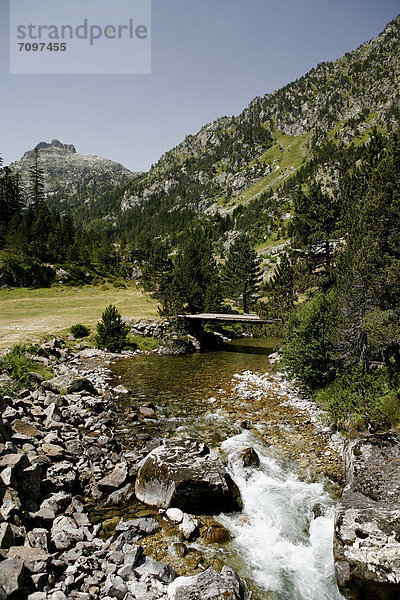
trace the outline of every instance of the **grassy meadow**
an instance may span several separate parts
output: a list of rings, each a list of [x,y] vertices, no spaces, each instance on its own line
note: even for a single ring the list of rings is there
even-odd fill
[[[30,342],[34,339],[40,339],[50,334],[59,334],[66,331],[72,324],[81,323],[93,329],[105,307],[111,303],[117,307],[123,317],[132,317],[137,319],[157,316],[157,303],[148,294],[144,294],[137,286],[131,286],[124,288],[118,288],[111,286],[94,287],[86,286],[78,288],[63,286],[36,289],[18,288],[0,291],[0,349],[6,349],[16,344]]]

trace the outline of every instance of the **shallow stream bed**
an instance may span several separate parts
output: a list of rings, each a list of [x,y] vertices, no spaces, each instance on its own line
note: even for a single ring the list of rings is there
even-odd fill
[[[268,357],[273,351],[277,340],[248,339],[234,341],[217,351],[181,356],[143,356],[113,364],[114,384],[121,383],[133,391],[123,401],[128,412],[148,403],[154,404],[157,417],[129,425],[121,423],[121,433],[129,437],[129,427],[133,428],[135,432],[154,436],[193,437],[203,439],[221,455],[240,489],[244,505],[242,513],[217,515],[216,519],[230,531],[231,539],[228,543],[206,545],[197,540],[191,544],[194,557],[197,550],[210,558],[209,565],[219,561],[235,568],[245,585],[247,597],[252,600],[336,600],[341,598],[334,581],[332,546],[334,505],[342,475],[342,462],[336,448],[330,445],[329,432],[309,414],[302,402],[294,403],[287,396],[286,383],[273,370]],[[260,456],[260,466],[244,468],[238,458],[238,452],[252,446]]]

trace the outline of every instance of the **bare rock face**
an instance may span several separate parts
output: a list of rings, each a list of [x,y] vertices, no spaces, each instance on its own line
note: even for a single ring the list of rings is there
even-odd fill
[[[143,461],[138,473],[135,488],[136,496],[142,501],[152,506],[167,509],[173,507],[192,514],[214,514],[224,511],[240,510],[241,504],[238,488],[234,483],[220,460],[202,441],[190,440],[169,440],[163,445],[151,451]]]
[[[347,485],[337,506],[335,528],[334,547],[336,575],[339,587],[345,595],[353,600],[397,600],[400,596],[400,436],[392,433],[372,435],[362,439],[348,442],[345,451],[345,464]]]

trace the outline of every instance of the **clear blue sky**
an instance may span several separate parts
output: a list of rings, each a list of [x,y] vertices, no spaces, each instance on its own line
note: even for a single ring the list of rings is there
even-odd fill
[[[398,0],[226,0],[152,0],[152,75],[9,75],[9,0],[0,0],[0,107],[0,151],[7,165],[40,142],[56,138],[65,143],[73,143],[80,154],[94,154],[115,160],[134,170],[146,170],[166,151],[183,140],[188,133],[195,133],[205,124],[220,116],[239,114],[255,96],[263,95],[299,77],[319,62],[333,60],[379,34],[399,12]],[[99,4],[113,0],[98,0]]]

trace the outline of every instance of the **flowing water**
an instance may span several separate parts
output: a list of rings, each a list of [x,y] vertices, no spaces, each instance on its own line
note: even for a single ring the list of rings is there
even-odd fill
[[[270,365],[267,357],[274,349],[275,341],[248,339],[234,342],[217,351],[183,356],[147,356],[117,363],[113,368],[115,378],[133,391],[129,402],[134,406],[152,401],[159,417],[153,427],[164,435],[201,438],[215,448],[224,458],[232,477],[239,486],[244,505],[243,512],[235,514],[221,514],[215,518],[232,533],[232,541],[219,547],[199,548],[204,552],[217,554],[221,561],[233,567],[238,573],[245,585],[247,598],[254,600],[337,600],[341,598],[334,579],[332,546],[334,501],[327,492],[323,481],[313,482],[300,475],[296,463],[288,459],[278,446],[267,443],[257,428],[259,401],[268,405],[270,388],[270,398],[283,395],[274,379],[267,387]],[[244,468],[238,457],[239,451],[252,446],[260,456],[260,466]],[[250,392],[239,383],[249,377],[251,371],[252,386]],[[291,422],[284,425],[286,435],[291,436]],[[254,427],[248,425],[249,421],[254,423]]]

